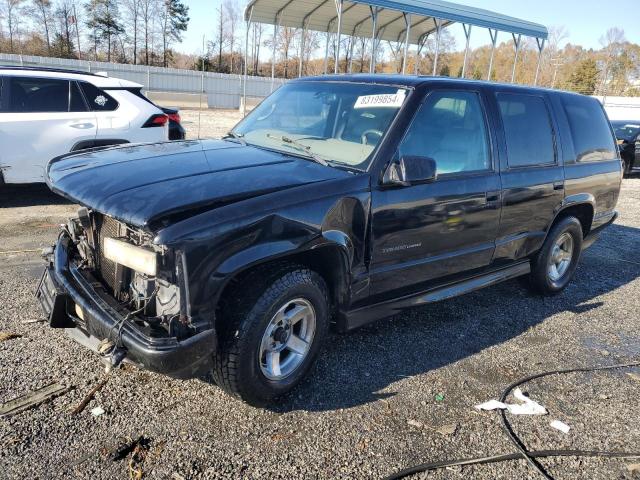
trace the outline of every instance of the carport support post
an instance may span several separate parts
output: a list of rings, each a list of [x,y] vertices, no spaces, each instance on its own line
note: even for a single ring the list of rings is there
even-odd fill
[[[242,116],[245,117],[246,115],[246,98],[248,74],[248,69],[249,37],[250,27],[252,16],[253,10],[252,6],[246,23],[245,44],[244,60],[243,85],[243,90],[242,94],[243,98],[242,107]]]
[[[514,83],[516,78],[516,71],[518,58],[521,42],[521,33],[516,36],[513,32],[512,35],[514,41],[515,47],[515,54],[513,68],[512,70],[511,83]]]
[[[277,15],[275,19],[274,26],[272,44],[272,55],[271,59],[272,63],[271,76],[271,93],[274,89],[275,77],[275,62],[276,58],[277,36],[280,19],[281,18]]]
[[[425,33],[418,41],[417,52],[416,56],[415,69],[415,75],[419,75],[419,67],[421,59],[420,55],[422,50],[426,44],[428,39],[429,33]]]
[[[303,65],[304,49],[305,45],[306,29],[306,22],[303,22],[301,34],[300,59],[299,57],[299,60],[298,77],[302,77]]]
[[[343,4],[343,0],[336,0],[337,20],[337,33],[336,50],[335,48],[336,55],[334,67],[334,72],[336,75],[339,71],[340,47],[341,38],[342,18]]]
[[[436,27],[436,38],[434,58],[433,68],[432,75],[435,76],[437,71],[437,66],[439,54],[440,39],[441,37],[442,23],[440,19],[435,18],[434,20]]]
[[[470,38],[472,26],[471,24],[468,25],[463,23],[462,25],[464,30],[464,32],[466,39],[466,43],[463,62],[462,71],[461,77],[465,79],[467,62],[469,50]]]
[[[404,18],[406,27],[405,41],[403,58],[402,69],[402,74],[405,74],[406,70],[407,58],[410,38],[411,22],[411,15],[403,13]]]
[[[538,47],[538,57],[536,71],[534,81],[534,86],[537,86],[538,82],[539,73],[541,64],[542,53],[545,45],[545,39],[536,38],[536,42]]]
[[[349,59],[346,72],[347,71],[348,73],[352,73],[352,67],[353,51],[354,45],[356,38],[355,36],[356,32],[356,28],[354,25],[350,39],[349,46],[349,56],[348,54]]]
[[[492,47],[490,57],[489,65],[488,70],[487,81],[490,81],[492,72],[494,57],[497,40],[498,30],[493,30],[489,27],[489,32],[491,39],[492,43]]]
[[[326,75],[328,72],[328,57],[331,34],[330,31],[330,27],[331,23],[330,22],[327,28],[327,33],[325,49],[325,53],[323,69],[323,73]]]
[[[375,73],[376,46],[377,31],[378,9],[370,6],[371,17],[372,21],[371,51],[370,70],[369,68],[370,73]]]

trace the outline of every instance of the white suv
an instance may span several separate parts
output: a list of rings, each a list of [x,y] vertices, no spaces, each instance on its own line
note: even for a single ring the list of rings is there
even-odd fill
[[[52,159],[63,154],[81,149],[126,143],[168,141],[168,117],[155,105],[143,95],[139,84],[98,74],[55,69],[20,67],[0,67],[0,183],[20,183],[43,182],[46,165]]]

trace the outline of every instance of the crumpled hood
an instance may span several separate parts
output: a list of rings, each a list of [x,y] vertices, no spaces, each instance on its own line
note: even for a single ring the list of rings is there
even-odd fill
[[[325,181],[351,175],[345,171],[320,165],[303,159],[220,140],[206,140],[123,146],[95,152],[82,153],[54,160],[49,164],[47,182],[52,190],[71,200],[135,226],[152,229],[161,221],[170,222],[172,218],[183,218],[203,211],[249,198],[306,184]]]

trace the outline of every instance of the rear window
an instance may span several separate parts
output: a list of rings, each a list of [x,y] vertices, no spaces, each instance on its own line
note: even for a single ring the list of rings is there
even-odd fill
[[[562,101],[570,126],[577,162],[604,161],[617,159],[616,145],[607,119],[603,109],[597,100],[576,95],[563,95]]]
[[[86,100],[91,110],[96,111],[115,111],[118,107],[118,102],[112,97],[104,91],[89,83],[81,82],[80,84]]]
[[[551,164],[555,163],[555,153],[553,133],[550,121],[550,116],[544,100],[541,96],[504,93],[498,93],[497,97],[506,139],[509,168]]]

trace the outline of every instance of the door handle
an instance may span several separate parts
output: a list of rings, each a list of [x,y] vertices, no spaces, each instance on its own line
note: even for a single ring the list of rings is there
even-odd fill
[[[70,127],[78,129],[86,129],[93,128],[94,126],[94,124],[89,122],[84,122],[86,123],[81,123],[71,124]]]
[[[564,181],[558,181],[553,183],[553,189],[556,190],[563,190],[564,188]]]

